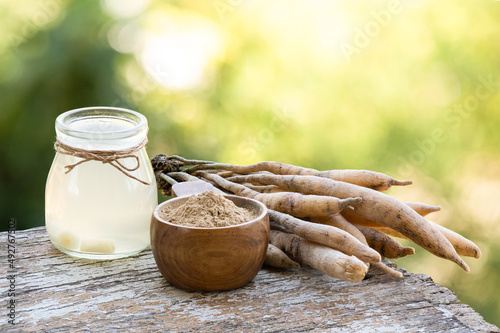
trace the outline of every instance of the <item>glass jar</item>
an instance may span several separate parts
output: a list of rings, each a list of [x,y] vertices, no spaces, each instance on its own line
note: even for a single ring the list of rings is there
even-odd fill
[[[158,202],[155,178],[145,147],[148,129],[147,120],[141,113],[125,109],[106,107],[90,107],[68,111],[58,116],[55,125],[57,140],[55,145],[56,154],[47,178],[45,204],[46,226],[49,237],[56,248],[63,252],[76,257],[91,259],[111,259],[130,256],[139,252],[148,247],[150,243],[149,231],[151,215]]]

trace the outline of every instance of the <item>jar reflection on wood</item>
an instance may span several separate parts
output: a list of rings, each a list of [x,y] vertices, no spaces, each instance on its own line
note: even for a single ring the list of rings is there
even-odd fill
[[[56,154],[47,179],[45,209],[47,231],[54,246],[63,252],[78,257],[92,259],[110,259],[124,257],[137,253],[150,246],[149,227],[152,213],[158,201],[154,174],[145,147],[148,129],[146,118],[140,113],[124,109],[104,107],[93,107],[67,111],[56,118]]]

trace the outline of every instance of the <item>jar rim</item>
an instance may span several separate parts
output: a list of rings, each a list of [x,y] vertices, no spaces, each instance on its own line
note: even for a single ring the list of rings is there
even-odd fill
[[[103,106],[97,106],[95,107],[85,107],[67,111],[59,115],[56,119],[56,128],[62,132],[73,137],[87,138],[89,135],[98,134],[104,134],[112,136],[114,138],[123,138],[135,135],[136,134],[147,127],[147,120],[145,116],[138,112],[123,108]],[[103,117],[116,118],[127,121],[133,125],[131,127],[123,129],[113,129],[104,131],[93,131],[77,129],[71,126],[74,122],[91,117]]]

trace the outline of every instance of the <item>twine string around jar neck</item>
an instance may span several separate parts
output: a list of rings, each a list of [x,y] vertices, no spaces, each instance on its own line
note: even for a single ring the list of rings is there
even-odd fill
[[[74,147],[63,143],[57,139],[54,145],[55,150],[59,153],[82,158],[82,160],[73,164],[64,166],[68,169],[65,173],[67,174],[72,171],[77,166],[81,164],[92,160],[96,161],[100,161],[104,164],[107,163],[114,167],[128,177],[137,181],[145,185],[150,185],[150,183],[140,180],[129,173],[139,169],[140,165],[139,157],[134,154],[145,146],[147,142],[147,137],[142,142],[137,145],[127,149],[121,150],[88,150]],[[136,161],[136,166],[132,168],[128,168],[118,160],[126,158],[134,158]]]

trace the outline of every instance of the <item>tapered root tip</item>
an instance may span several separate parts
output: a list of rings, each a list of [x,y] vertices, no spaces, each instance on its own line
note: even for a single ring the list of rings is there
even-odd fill
[[[375,264],[374,265],[383,271],[393,276],[398,278],[402,278],[403,276],[404,275],[400,272],[388,266],[382,262]]]
[[[470,272],[470,268],[469,267],[463,260],[459,259],[455,262],[466,272]]]
[[[403,277],[403,273],[400,272],[396,270],[392,269],[389,266],[390,271],[388,271],[386,272],[393,276],[398,278],[402,278]]]
[[[293,260],[288,258],[289,259],[282,259],[279,263],[275,263],[263,262],[271,266],[279,268],[294,268],[296,269],[301,268],[301,265]]]
[[[362,201],[362,199],[361,197],[357,197],[355,198],[351,198],[341,199],[340,202],[340,210],[342,210],[347,207],[353,204],[358,203]]]
[[[398,271],[394,271],[394,273],[390,274],[396,277],[401,278],[403,277],[403,273],[402,273]]]
[[[409,180],[400,181],[400,180],[395,179],[392,181],[392,185],[399,186],[404,186],[413,184],[413,181]]]
[[[404,256],[413,255],[415,254],[415,249],[412,247],[404,247],[403,252]]]
[[[441,210],[441,206],[430,206],[428,207],[427,208],[428,214],[431,213],[437,212]]]

